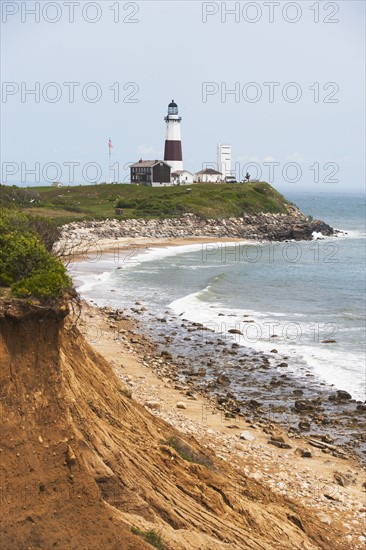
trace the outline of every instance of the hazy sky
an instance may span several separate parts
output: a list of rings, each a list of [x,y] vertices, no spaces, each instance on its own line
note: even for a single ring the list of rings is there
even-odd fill
[[[206,164],[216,162],[216,146],[219,141],[232,145],[233,169],[273,183],[279,190],[340,191],[363,191],[365,178],[364,167],[365,129],[364,86],[365,5],[363,1],[313,2],[215,2],[181,1],[119,2],[115,1],[89,2],[67,0],[56,2],[2,2],[2,114],[1,131],[2,182],[33,185],[56,179],[68,184],[73,170],[75,183],[108,179],[108,138],[113,141],[112,164],[119,167],[119,181],[128,181],[127,163],[143,159],[162,158],[165,135],[164,117],[171,98],[177,102],[182,120],[183,167],[195,173]],[[36,175],[25,173],[36,168]],[[36,95],[26,92],[33,89]]]

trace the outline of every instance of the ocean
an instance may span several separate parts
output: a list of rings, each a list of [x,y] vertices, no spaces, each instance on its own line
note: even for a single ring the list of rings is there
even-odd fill
[[[356,399],[362,401],[366,399],[365,348],[365,197],[361,194],[294,193],[284,194],[306,214],[325,221],[342,232],[338,236],[324,237],[316,234],[313,241],[274,243],[219,243],[160,248],[137,248],[127,256],[104,255],[96,261],[84,261],[71,264],[69,268],[81,296],[97,305],[123,309],[134,307],[136,301],[146,308],[145,318],[147,330],[152,338],[174,331],[175,343],[174,351],[195,361],[195,352],[182,327],[186,322],[203,324],[207,332],[201,331],[201,347],[208,349],[208,333],[220,336],[230,343],[256,354],[263,352],[270,355],[272,350],[286,361],[286,375],[302,384],[346,390]],[[284,370],[277,362],[272,367],[280,373]],[[167,326],[157,321],[163,317],[168,318]],[[236,389],[240,394],[240,376],[237,376]],[[202,355],[197,354],[196,361],[202,363]]]

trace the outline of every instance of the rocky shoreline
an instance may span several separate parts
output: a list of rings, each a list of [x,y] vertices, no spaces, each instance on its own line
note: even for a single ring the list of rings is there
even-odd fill
[[[180,218],[160,219],[143,219],[91,221],[74,222],[62,227],[62,237],[58,244],[58,250],[67,250],[74,249],[82,243],[94,242],[101,239],[138,238],[148,238],[152,239],[161,238],[170,239],[196,237],[247,239],[275,241],[296,240],[311,240],[314,232],[329,236],[335,234],[335,230],[323,221],[309,219],[298,209],[293,206],[288,206],[288,214],[261,213],[254,215],[247,214],[240,218],[218,219],[203,219],[193,214],[186,214]]]
[[[102,308],[110,321],[110,327],[116,329],[115,339],[126,342],[126,334],[118,332],[119,321],[132,320],[138,334],[154,344],[149,354],[145,349],[144,360],[159,378],[167,379],[189,397],[196,394],[206,397],[215,409],[220,412],[225,422],[237,422],[239,418],[244,418],[253,425],[267,426],[282,425],[292,436],[304,436],[311,447],[320,449],[325,453],[342,458],[356,455],[361,462],[366,463],[366,422],[365,418],[366,404],[355,400],[349,393],[315,382],[312,374],[305,370],[302,378],[292,375],[288,357],[280,355],[275,348],[268,354],[240,346],[227,335],[216,333],[199,323],[192,323],[181,317],[176,318],[170,313],[164,317],[155,318],[154,314],[148,311],[148,304],[138,303],[121,311]],[[289,448],[287,442],[279,440],[271,443],[277,447]],[[141,343],[133,337],[127,340],[132,346]]]

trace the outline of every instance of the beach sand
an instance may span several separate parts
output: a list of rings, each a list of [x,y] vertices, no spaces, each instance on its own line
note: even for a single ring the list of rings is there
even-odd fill
[[[221,243],[227,243],[254,244],[259,241],[245,239],[223,238],[214,239],[210,237],[174,238],[170,239],[162,238],[154,238],[140,237],[138,238],[98,239],[93,238],[89,240],[85,239],[75,242],[71,242],[68,248],[63,251],[63,259],[68,263],[84,261],[91,261],[96,262],[108,255],[114,254],[118,254],[120,261],[123,262],[123,256],[133,253],[136,256],[151,248],[160,248],[176,246],[199,245],[211,244],[212,245],[218,245]]]

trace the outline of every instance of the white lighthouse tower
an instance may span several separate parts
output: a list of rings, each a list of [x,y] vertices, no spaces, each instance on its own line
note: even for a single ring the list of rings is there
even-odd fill
[[[180,126],[181,118],[178,114],[178,105],[172,100],[168,107],[168,114],[164,119],[166,123],[166,135],[164,159],[171,167],[173,173],[180,170],[183,170],[181,138],[180,131]]]

